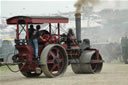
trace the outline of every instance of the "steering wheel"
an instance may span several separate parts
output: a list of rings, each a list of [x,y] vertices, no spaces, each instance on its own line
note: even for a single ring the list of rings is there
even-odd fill
[[[50,37],[49,34],[45,34],[42,36],[43,40],[42,41],[44,42],[48,41]]]

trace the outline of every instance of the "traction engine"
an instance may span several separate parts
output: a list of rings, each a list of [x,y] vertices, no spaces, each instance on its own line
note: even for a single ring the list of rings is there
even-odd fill
[[[19,68],[19,71],[26,77],[38,77],[43,73],[48,77],[52,78],[55,77],[62,75],[66,70],[68,65],[71,65],[71,67],[74,73],[78,74],[95,73],[99,73],[102,69],[103,64],[103,60],[98,50],[90,47],[90,43],[89,39],[85,39],[81,40],[81,16],[78,12],[78,14],[75,14],[76,28],[76,39],[75,37],[71,37],[72,38],[68,39],[69,37],[67,34],[61,34],[60,29],[61,31],[61,23],[68,23],[68,18],[63,17],[59,16],[17,16],[7,19],[7,24],[11,25],[15,25],[17,26],[15,43],[15,47],[18,51],[18,53],[13,56],[12,55],[13,64],[17,64]],[[46,41],[42,41],[40,38],[38,41],[38,47],[39,53],[38,51],[39,57],[39,61],[35,60],[35,58],[33,50],[34,50],[33,45],[31,39],[29,39],[29,25],[32,24],[45,24],[43,23],[47,23],[48,27],[48,32],[45,31],[47,30],[40,30],[40,36],[42,36],[45,40]],[[53,33],[52,30],[53,32],[52,24],[56,24],[57,33]],[[21,39],[21,34],[24,30],[24,35],[25,35],[23,39]],[[3,66],[5,64],[4,62],[2,62]],[[10,63],[6,63],[7,64],[9,64]]]

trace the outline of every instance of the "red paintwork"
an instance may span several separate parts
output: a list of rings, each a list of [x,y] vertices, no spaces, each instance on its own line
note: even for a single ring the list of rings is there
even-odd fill
[[[99,55],[99,50],[98,50],[94,48],[90,48],[87,50],[91,50],[96,52],[96,59],[99,60],[100,60]]]
[[[19,40],[19,24],[17,24],[17,40]]]
[[[64,58],[64,57],[61,51],[57,48],[54,48],[50,50],[49,53],[47,61],[47,63],[49,71],[53,74],[59,74],[61,71],[64,65],[64,61],[65,63]],[[60,58],[60,56],[61,56],[61,57]],[[56,71],[56,72],[55,73],[55,71]]]
[[[19,52],[20,61],[21,60],[22,60],[26,59],[30,61],[31,64],[32,62],[32,60],[34,56],[33,55],[33,47],[30,45],[17,45],[15,46]]]
[[[19,68],[21,68],[21,71],[25,72],[23,71],[30,72],[35,71],[35,70],[38,65],[36,64],[28,64],[30,65],[26,65],[22,67],[22,65],[19,65]]]
[[[28,62],[28,65],[25,65],[22,69],[22,71],[28,71],[29,70],[34,71],[36,66],[38,65],[34,64],[33,63],[33,58],[34,58],[33,54],[33,50],[32,46],[25,45],[23,46],[16,45],[15,47],[18,49],[19,53],[19,60],[22,62]],[[22,65],[19,66],[22,67]]]
[[[18,48],[19,54],[19,60],[22,62],[28,62],[28,65],[26,65],[22,68],[22,65],[19,66],[23,69],[21,70],[23,71],[35,71],[36,67],[38,66],[36,62],[37,61],[32,60],[35,58],[33,54],[33,47],[29,45],[26,45],[22,46],[16,45],[17,50]],[[42,52],[43,46],[41,45],[39,45],[39,57],[41,53]]]
[[[57,43],[56,35],[55,37],[54,35],[50,37],[49,42],[53,44],[53,43]]]
[[[13,17],[15,18],[11,18],[7,19],[7,24],[17,24],[19,19],[19,17]],[[24,18],[24,21],[27,23],[31,23],[31,19],[29,18]]]
[[[74,57],[79,57],[80,55],[80,47],[76,45],[72,46],[71,47],[72,50],[71,51],[67,51],[68,55]]]
[[[99,50],[94,48],[90,48],[87,50],[95,51],[96,52],[96,56],[95,59],[91,59],[90,63],[95,63],[93,64],[98,63],[103,63],[105,61],[103,60],[102,59],[102,58],[100,54],[99,55]]]
[[[31,19],[32,23],[38,24],[43,23],[67,23],[68,21],[69,20],[65,20],[53,19],[32,19],[32,21]]]
[[[68,18],[57,16],[41,17],[43,16],[38,17],[36,16],[32,17],[34,16],[14,16],[16,17],[12,17],[8,19],[7,20],[7,24],[17,24],[18,20],[21,18],[23,18],[24,21],[29,24],[37,24],[50,23],[68,23]]]

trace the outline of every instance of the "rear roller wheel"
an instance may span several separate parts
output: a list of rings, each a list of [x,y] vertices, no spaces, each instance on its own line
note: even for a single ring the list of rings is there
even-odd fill
[[[39,77],[42,73],[42,71],[41,71],[38,73],[37,73],[34,71],[26,71],[22,69],[26,69],[24,68],[28,65],[19,64],[18,66],[20,71],[22,74],[23,75],[26,77],[30,78]],[[39,68],[39,67],[38,66],[38,68]]]
[[[54,45],[48,45],[48,46],[44,48],[43,52],[41,54],[41,62],[43,65],[42,64],[42,69],[44,73],[46,76],[51,78],[59,76],[63,74],[64,74],[65,70],[66,71],[68,64],[68,59],[67,54],[65,50],[62,46],[53,44]]]
[[[78,74],[91,73],[98,73],[102,70],[103,62],[102,58],[99,53],[99,59],[97,59],[96,52],[92,51],[85,51],[85,53],[84,51],[80,57],[79,62],[75,64],[71,64],[72,69],[74,73]]]

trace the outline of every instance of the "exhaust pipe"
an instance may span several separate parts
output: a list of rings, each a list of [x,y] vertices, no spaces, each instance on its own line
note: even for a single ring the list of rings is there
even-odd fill
[[[76,13],[75,16],[76,29],[76,38],[79,43],[81,42],[81,14],[80,13]]]

